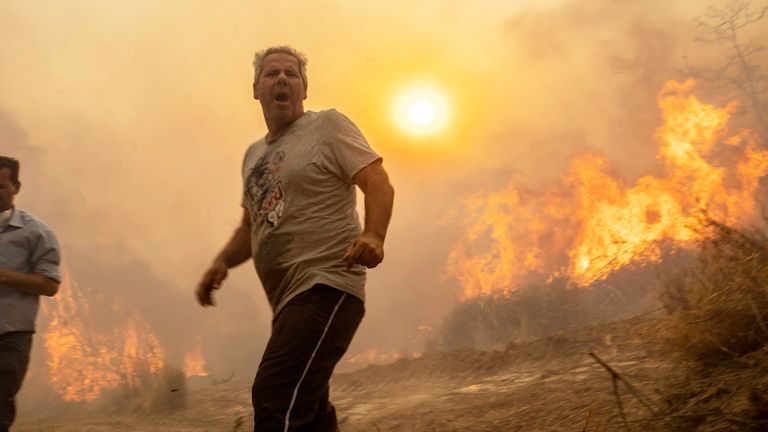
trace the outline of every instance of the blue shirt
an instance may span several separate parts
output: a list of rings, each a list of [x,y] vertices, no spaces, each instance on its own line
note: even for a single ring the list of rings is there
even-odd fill
[[[23,274],[40,274],[60,283],[61,279],[59,272],[60,254],[58,242],[52,230],[43,223],[30,214],[15,208],[10,219],[5,227],[0,227],[0,268]],[[39,296],[22,292],[16,288],[0,284],[0,334],[15,331],[34,331],[39,301]]]

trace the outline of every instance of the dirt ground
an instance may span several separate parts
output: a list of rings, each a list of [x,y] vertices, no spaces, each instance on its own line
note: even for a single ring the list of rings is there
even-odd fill
[[[653,405],[659,402],[659,388],[680,370],[655,344],[656,322],[650,317],[576,330],[529,343],[509,345],[504,351],[482,352],[469,349],[425,355],[416,359],[401,360],[386,366],[371,366],[352,372],[336,375],[332,382],[332,398],[338,409],[341,431],[349,432],[440,431],[543,431],[626,430],[613,389],[611,374],[587,354],[592,351],[635,387]],[[249,381],[233,379],[227,382],[190,384],[187,389],[186,407],[174,411],[149,414],[138,409],[133,412],[124,408],[64,405],[45,418],[33,421],[21,418],[13,432],[89,432],[144,431],[151,432],[246,431],[251,429]],[[641,430],[645,420],[653,415],[620,382],[619,391],[627,420],[634,430]]]

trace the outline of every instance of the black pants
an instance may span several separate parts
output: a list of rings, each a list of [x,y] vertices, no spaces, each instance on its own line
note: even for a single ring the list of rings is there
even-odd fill
[[[274,319],[271,334],[255,378],[252,390],[252,401],[254,409],[254,432],[334,432],[338,429],[335,409],[329,401],[329,383],[334,367],[346,351],[365,312],[363,302],[358,298],[326,285],[319,284],[293,298]]]
[[[0,335],[0,432],[7,432],[15,419],[15,397],[20,387],[26,372],[29,361],[29,355],[31,348],[32,332],[10,332]]]

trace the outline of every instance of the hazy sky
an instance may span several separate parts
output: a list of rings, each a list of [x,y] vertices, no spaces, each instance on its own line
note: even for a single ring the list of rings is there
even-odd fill
[[[465,196],[516,181],[533,187],[561,176],[573,154],[588,147],[605,153],[619,175],[629,180],[656,170],[653,132],[660,118],[654,102],[664,80],[679,79],[683,56],[698,49],[692,39],[692,19],[706,5],[700,2],[636,1],[399,1],[192,1],[0,0],[0,153],[22,157],[24,186],[17,205],[34,211],[56,229],[64,246],[80,261],[72,275],[76,281],[110,262],[124,289],[149,284],[155,291],[136,288],[151,301],[190,302],[182,317],[167,316],[168,321],[199,320],[208,326],[261,328],[264,336],[269,318],[265,299],[249,263],[232,273],[217,310],[192,309],[192,291],[203,270],[230,235],[240,216],[240,163],[246,146],[266,132],[259,106],[250,96],[253,51],[274,44],[291,44],[308,54],[309,94],[307,109],[337,108],[352,118],[383,157],[396,189],[396,203],[383,265],[369,273],[367,316],[352,348],[419,349],[421,324],[436,325],[462,292],[457,282],[447,277],[446,260],[452,246],[462,234],[454,218]],[[392,120],[391,105],[403,88],[423,82],[443,91],[453,113],[446,131],[427,139],[407,136]],[[135,263],[143,270],[133,274],[116,263]],[[252,297],[252,309],[231,300]],[[253,317],[246,323],[226,317]]]

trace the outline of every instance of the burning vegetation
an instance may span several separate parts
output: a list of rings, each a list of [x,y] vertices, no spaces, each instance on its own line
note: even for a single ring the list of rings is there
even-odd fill
[[[721,108],[705,103],[692,94],[695,84],[692,80],[682,83],[669,81],[657,96],[663,124],[656,131],[660,174],[643,176],[630,185],[612,174],[605,158],[592,150],[575,156],[569,172],[558,184],[536,192],[513,184],[502,191],[476,195],[468,199],[465,214],[466,235],[449,256],[449,271],[462,284],[464,300],[446,319],[442,331],[432,342],[432,347],[474,346],[497,349],[509,340],[522,340],[545,336],[566,328],[630,316],[659,307],[656,289],[658,272],[666,273],[689,262],[696,245],[710,238],[712,232],[704,228],[710,218],[731,226],[749,226],[761,219],[757,197],[760,178],[768,172],[768,152],[759,145],[758,137],[747,129],[733,130],[727,126],[738,105],[732,102]]]
[[[115,299],[106,299],[80,287],[65,267],[60,293],[44,312],[48,324],[43,336],[46,356],[46,373],[50,378],[50,385],[61,402],[112,401],[113,405],[148,411],[174,409],[184,406],[186,377],[208,376],[200,343],[185,356],[183,369],[170,364],[166,352],[152,327],[139,312],[123,305]]]
[[[501,192],[478,195],[468,201],[467,235],[451,254],[451,270],[464,287],[464,301],[448,316],[432,348],[447,349],[470,346],[503,350],[503,355],[513,356],[520,347],[513,342],[551,336],[573,343],[562,330],[645,313],[640,319],[628,321],[624,328],[626,343],[611,346],[612,334],[592,344],[603,349],[625,349],[664,366],[656,380],[645,379],[644,385],[654,386],[657,394],[648,401],[629,381],[605,364],[613,379],[616,404],[590,408],[580,418],[585,431],[621,424],[626,430],[761,431],[768,429],[768,236],[758,226],[768,226],[761,210],[760,181],[768,172],[768,153],[750,130],[729,130],[728,119],[737,108],[735,102],[721,108],[706,104],[691,94],[694,83],[669,82],[658,96],[664,124],[657,130],[662,175],[641,177],[630,188],[611,174],[603,157],[593,152],[575,157],[570,172],[559,185],[536,193],[514,185]],[[626,374],[643,376],[642,366],[623,368]]]
[[[755,196],[759,178],[768,172],[768,153],[759,147],[755,136],[747,130],[730,131],[726,124],[737,106],[734,102],[721,109],[703,102],[691,93],[694,81],[669,82],[659,94],[658,101],[664,123],[657,130],[658,158],[663,170],[662,175],[641,177],[632,187],[612,174],[604,157],[594,152],[587,152],[574,158],[569,172],[559,184],[542,191],[530,191],[516,185],[499,192],[481,194],[468,199],[465,216],[466,236],[452,251],[449,261],[450,273],[460,281],[467,299],[488,295],[508,295],[526,284],[566,277],[570,285],[585,287],[630,264],[658,262],[663,255],[662,244],[671,243],[678,248],[691,248],[701,237],[699,229],[701,211],[706,210],[712,218],[731,224],[754,223],[757,212]]]
[[[140,376],[157,374],[162,370],[164,353],[156,337],[149,326],[137,315],[127,316],[115,311],[121,325],[114,325],[109,329],[95,324],[93,314],[88,303],[77,285],[73,283],[68,272],[64,272],[61,294],[57,297],[51,312],[52,318],[44,338],[52,387],[66,401],[87,401],[96,399],[106,390],[115,389],[122,385],[135,386]]]

